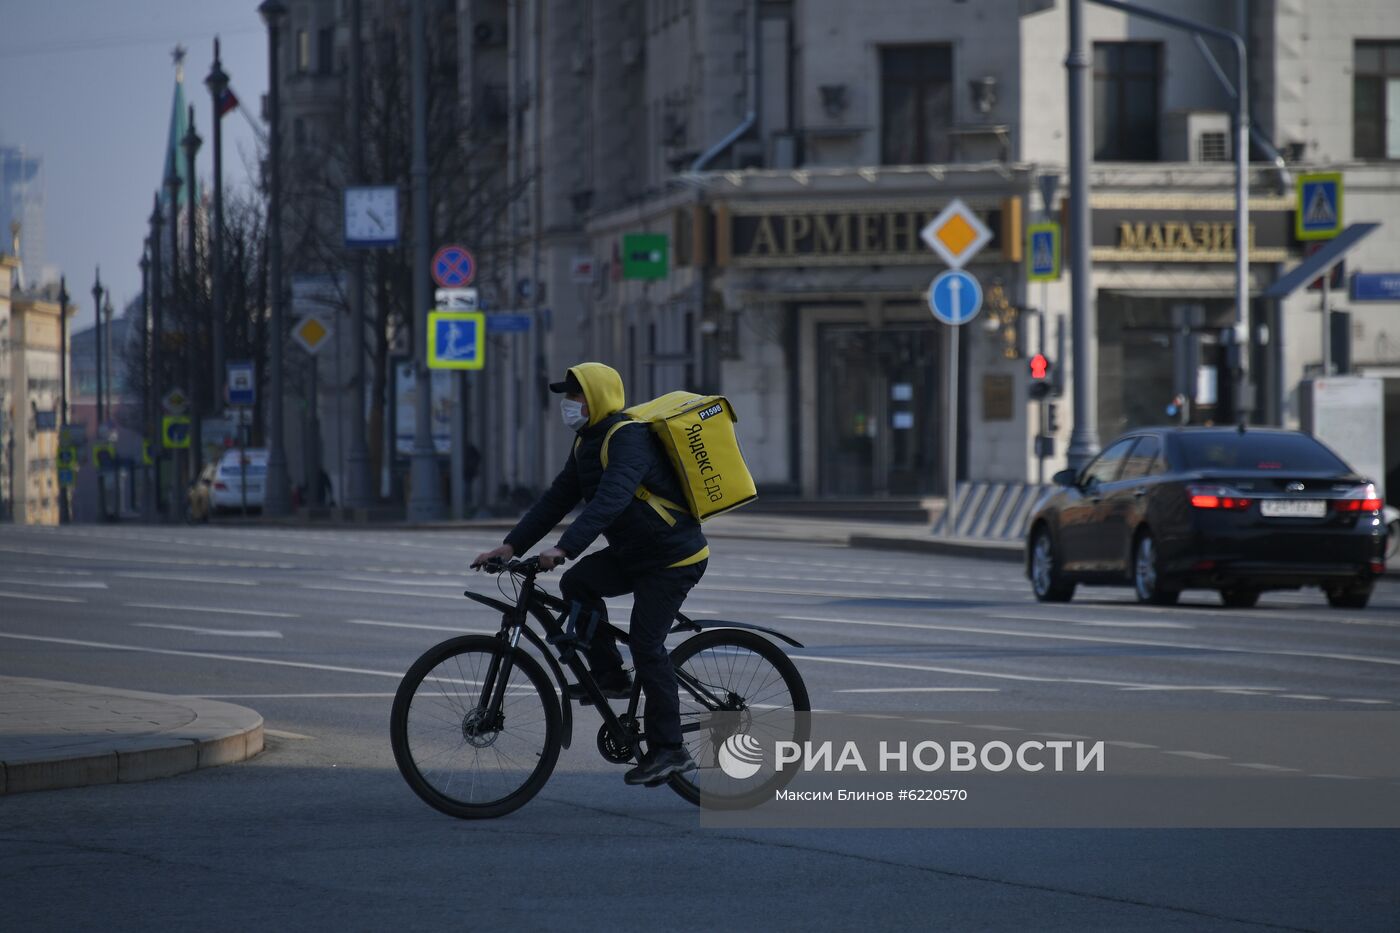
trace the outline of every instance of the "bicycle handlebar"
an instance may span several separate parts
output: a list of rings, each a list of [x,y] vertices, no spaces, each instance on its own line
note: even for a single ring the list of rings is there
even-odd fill
[[[504,572],[509,572],[528,577],[534,576],[544,571],[540,564],[538,556],[528,558],[505,561],[500,558],[493,558],[479,565],[472,565],[472,569],[497,574]]]

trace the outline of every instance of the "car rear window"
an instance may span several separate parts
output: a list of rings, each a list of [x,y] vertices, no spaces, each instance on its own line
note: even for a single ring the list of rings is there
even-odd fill
[[[1349,472],[1351,468],[1315,439],[1302,434],[1182,434],[1177,438],[1186,470],[1221,469],[1338,472]]]
[[[243,471],[239,464],[235,463],[225,463],[220,468],[220,475],[224,477],[237,477],[241,475]],[[248,463],[246,472],[248,476],[254,476],[265,475],[267,467],[265,463]]]

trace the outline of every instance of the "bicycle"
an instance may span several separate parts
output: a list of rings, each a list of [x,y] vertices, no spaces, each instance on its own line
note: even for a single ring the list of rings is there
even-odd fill
[[[520,808],[540,791],[552,773],[561,750],[572,745],[573,719],[563,667],[567,667],[604,718],[596,742],[604,759],[622,765],[639,760],[647,740],[640,715],[641,687],[635,681],[624,713],[614,713],[578,651],[592,638],[611,636],[626,644],[627,633],[600,619],[579,621],[577,609],[542,589],[534,579],[542,571],[537,557],[482,565],[490,573],[509,573],[518,586],[515,604],[468,590],[463,595],[503,613],[498,633],[456,636],[428,649],[407,671],[396,692],[391,714],[391,743],[401,775],[420,798],[442,813],[465,819],[496,818]],[[760,739],[805,741],[809,733],[809,699],[801,674],[773,639],[801,648],[800,642],[769,628],[738,622],[698,622],[678,612],[672,633],[695,632],[670,652],[679,685],[683,737],[699,768],[664,781],[686,801],[716,808],[742,808],[768,798],[793,775],[762,761]],[[543,630],[543,636],[527,624],[533,618]]]

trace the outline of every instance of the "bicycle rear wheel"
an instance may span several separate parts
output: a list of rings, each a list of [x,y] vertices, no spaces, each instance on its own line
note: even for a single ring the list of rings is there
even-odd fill
[[[681,724],[684,741],[699,770],[669,778],[670,788],[690,802],[716,808],[746,808],[771,797],[772,793],[791,779],[793,773],[775,771],[771,760],[774,741],[805,741],[810,732],[810,701],[802,678],[795,665],[777,645],[756,633],[731,628],[702,632],[678,645],[671,655],[680,685]]]
[[[397,690],[391,714],[391,742],[400,773],[418,796],[443,813],[464,819],[495,818],[519,808],[540,790],[552,772],[560,750],[559,701],[545,672],[534,658],[489,635],[469,635],[451,639],[431,648],[410,667]],[[492,696],[501,696],[498,712],[493,712]]]

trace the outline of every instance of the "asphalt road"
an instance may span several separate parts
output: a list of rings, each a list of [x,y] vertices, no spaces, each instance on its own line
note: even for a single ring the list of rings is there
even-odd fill
[[[469,557],[500,539],[497,533],[118,527],[0,528],[0,673],[224,700],[255,708],[267,719],[267,751],[252,761],[160,781],[14,796],[0,801],[0,897],[7,929],[210,927],[340,929],[504,927],[511,929],[637,929],[669,924],[727,929],[815,929],[859,926],[1005,930],[1400,930],[1400,832],[1272,830],[704,830],[695,809],[668,790],[630,789],[592,747],[597,720],[587,711],[544,792],[520,811],[496,822],[457,822],[422,805],[397,774],[388,742],[388,712],[399,677],[424,649],[456,632],[495,630],[491,612],[461,598],[464,583],[489,590],[494,580],[464,572]],[[686,607],[701,618],[733,618],[775,626],[805,643],[794,654],[816,707],[860,712],[1119,709],[1395,709],[1400,702],[1400,585],[1383,582],[1367,611],[1330,611],[1318,591],[1265,595],[1258,610],[1223,610],[1212,593],[1188,593],[1179,608],[1137,607],[1128,590],[1087,589],[1069,606],[1036,605],[1015,565],[787,542],[716,539],[710,570]]]

